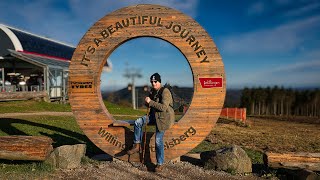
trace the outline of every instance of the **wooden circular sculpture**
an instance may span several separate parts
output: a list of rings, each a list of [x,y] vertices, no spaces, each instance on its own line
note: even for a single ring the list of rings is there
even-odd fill
[[[197,146],[211,131],[219,117],[224,101],[226,91],[224,67],[221,57],[213,41],[205,30],[192,18],[176,10],[167,7],[156,5],[137,5],[123,8],[108,14],[93,25],[82,38],[73,55],[70,66],[69,81],[69,96],[72,110],[79,125],[89,139],[97,146],[107,153],[120,159],[125,160],[129,158],[125,153],[128,148],[132,145],[133,133],[128,127],[114,125],[115,120],[105,107],[101,96],[100,87],[100,80],[102,69],[111,53],[120,45],[131,39],[139,37],[155,37],[166,41],[178,48],[188,61],[193,72],[194,90],[193,98],[189,108],[185,115],[173,127],[166,131],[164,136],[165,154],[165,162],[185,154]],[[147,139],[147,149],[146,154],[151,161],[155,161],[155,144],[154,134]],[[130,161],[139,161],[139,158],[130,157]]]

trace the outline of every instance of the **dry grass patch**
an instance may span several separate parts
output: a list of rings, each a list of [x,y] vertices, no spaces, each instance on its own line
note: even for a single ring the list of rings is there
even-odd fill
[[[284,152],[320,152],[320,124],[313,124],[301,123],[286,121],[278,121],[270,119],[265,119],[251,118],[247,120],[251,123],[249,127],[244,127],[238,126],[234,123],[218,122],[216,126],[210,135],[211,138],[216,139],[217,142],[225,144],[236,144],[244,147],[261,151]]]

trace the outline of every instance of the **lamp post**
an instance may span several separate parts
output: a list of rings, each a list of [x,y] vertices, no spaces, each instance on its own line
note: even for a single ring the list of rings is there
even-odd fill
[[[2,91],[5,91],[5,81],[4,72],[4,68],[1,68],[1,78],[2,84],[1,82],[2,87]]]
[[[136,89],[136,109],[138,109],[139,103],[138,105],[139,96],[138,95],[139,89]]]

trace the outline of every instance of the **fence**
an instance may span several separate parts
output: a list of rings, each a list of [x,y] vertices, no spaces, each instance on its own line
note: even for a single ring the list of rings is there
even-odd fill
[[[239,120],[243,122],[244,124],[246,121],[246,108],[223,108],[221,112],[220,117],[230,119]]]

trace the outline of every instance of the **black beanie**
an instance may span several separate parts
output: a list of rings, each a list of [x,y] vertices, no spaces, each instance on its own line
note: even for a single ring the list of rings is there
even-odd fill
[[[150,83],[152,81],[156,81],[155,80],[161,83],[161,76],[157,73],[153,73],[155,74],[151,75],[150,79]]]

